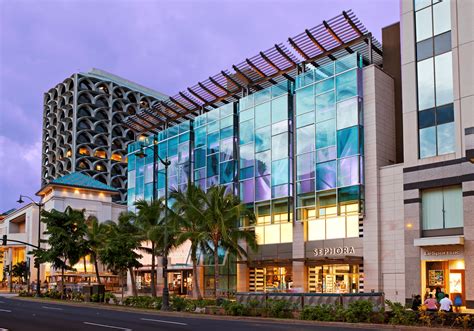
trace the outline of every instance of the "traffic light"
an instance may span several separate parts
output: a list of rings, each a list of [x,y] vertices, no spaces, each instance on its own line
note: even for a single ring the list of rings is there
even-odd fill
[[[5,246],[7,245],[7,235],[3,235],[2,240],[2,245]]]

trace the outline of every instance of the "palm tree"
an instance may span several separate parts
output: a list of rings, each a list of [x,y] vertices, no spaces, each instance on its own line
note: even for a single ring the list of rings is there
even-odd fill
[[[84,251],[85,255],[89,255],[91,259],[94,264],[95,271],[98,284],[101,285],[100,275],[98,268],[98,253],[100,249],[104,246],[105,240],[107,234],[108,226],[104,223],[100,223],[96,217],[90,216],[86,221],[87,226],[84,241]]]
[[[205,193],[200,187],[193,185],[189,185],[185,191],[173,190],[169,196],[174,202],[172,209],[170,213],[170,218],[177,223],[176,227],[181,230],[176,239],[176,245],[178,246],[188,240],[191,242],[191,258],[193,266],[193,298],[198,299],[203,299],[199,287],[197,264],[197,254],[198,250],[204,251],[206,246],[206,241],[208,238],[205,226],[204,225],[206,221],[205,214]]]
[[[140,230],[142,235],[142,239],[151,243],[151,248],[147,247],[141,247],[142,250],[150,254],[151,254],[152,263],[151,268],[151,293],[153,297],[156,297],[156,257],[161,247],[159,247],[162,240],[163,233],[162,220],[161,220],[164,209],[164,205],[161,199],[159,200],[154,200],[150,202],[143,200],[136,201],[134,205],[135,205],[138,211],[136,218],[136,225]]]
[[[239,241],[245,241],[250,248],[254,250],[257,246],[255,232],[248,230],[239,228],[239,222],[242,217],[255,218],[254,214],[242,203],[238,197],[232,194],[226,194],[226,188],[221,186],[214,186],[207,190],[205,197],[205,203],[206,207],[205,216],[205,224],[208,240],[212,245],[211,249],[214,257],[214,278],[215,296],[218,297],[219,279],[219,261],[218,250],[219,246],[223,247],[230,253],[238,255],[240,257],[247,256],[246,250],[239,245]]]

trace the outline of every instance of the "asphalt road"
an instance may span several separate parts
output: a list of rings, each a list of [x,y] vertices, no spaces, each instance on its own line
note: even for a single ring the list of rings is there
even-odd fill
[[[169,316],[164,315],[117,311],[91,307],[79,307],[50,303],[19,300],[0,296],[0,331],[26,331],[30,330],[41,331],[58,331],[62,330],[69,331],[77,330],[96,331],[107,331],[120,330],[124,331],[139,330],[147,331],[168,330],[223,330],[227,331],[240,330],[324,330],[330,331],[343,330],[355,330],[350,328],[332,327],[303,324],[290,324],[267,321],[249,321],[230,319],[195,318],[191,317]]]

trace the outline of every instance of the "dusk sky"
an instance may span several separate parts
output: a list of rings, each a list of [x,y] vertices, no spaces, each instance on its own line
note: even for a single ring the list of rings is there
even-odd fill
[[[19,194],[33,195],[40,189],[42,107],[43,93],[77,71],[86,71],[93,67],[105,70],[166,94],[173,95],[180,91],[272,46],[339,14],[344,10],[352,9],[366,27],[381,41],[381,28],[399,20],[399,0],[363,0],[255,1],[220,1],[84,0],[0,0],[0,213],[16,207]]]

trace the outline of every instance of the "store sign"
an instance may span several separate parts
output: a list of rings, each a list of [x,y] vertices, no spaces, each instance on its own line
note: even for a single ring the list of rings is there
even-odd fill
[[[461,253],[462,252],[458,250],[446,251],[437,251],[425,250],[424,255],[427,256],[445,256],[460,255]]]
[[[314,256],[320,256],[337,255],[354,254],[355,250],[353,246],[341,246],[337,247],[317,248],[313,250]]]

